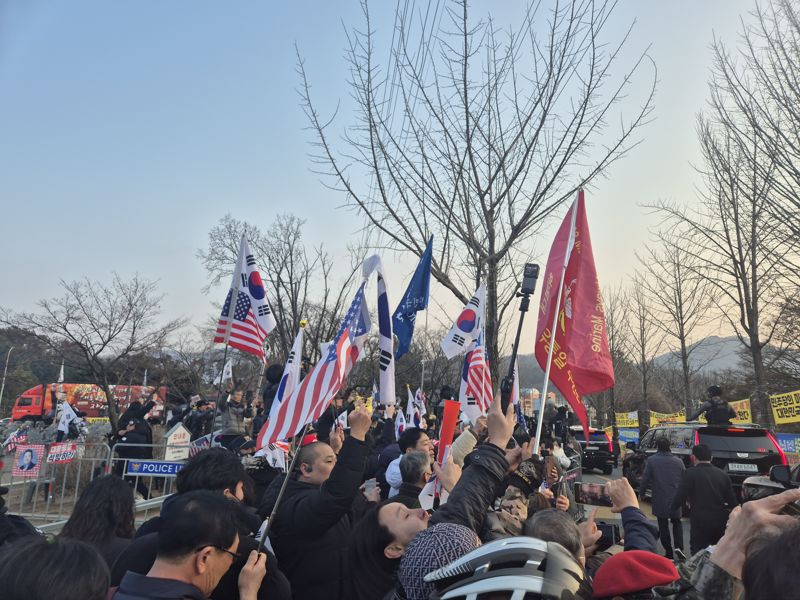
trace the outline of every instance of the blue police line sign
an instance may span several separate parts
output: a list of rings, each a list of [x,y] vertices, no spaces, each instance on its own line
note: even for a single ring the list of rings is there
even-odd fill
[[[165,477],[175,476],[185,464],[181,462],[155,461],[145,460],[129,460],[127,466],[126,474],[131,475]]]

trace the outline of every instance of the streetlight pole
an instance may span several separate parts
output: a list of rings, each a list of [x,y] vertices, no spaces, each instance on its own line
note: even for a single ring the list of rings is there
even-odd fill
[[[7,370],[9,362],[11,352],[15,347],[11,346],[8,351],[3,374],[2,383],[0,386],[0,409],[2,406],[2,402],[4,390],[5,385],[6,381]]]

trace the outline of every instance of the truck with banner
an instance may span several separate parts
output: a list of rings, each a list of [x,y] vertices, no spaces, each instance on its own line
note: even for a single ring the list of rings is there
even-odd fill
[[[52,383],[40,385],[25,391],[16,399],[12,411],[12,421],[34,420],[50,420],[55,414],[54,409],[62,397],[77,411],[81,411],[88,419],[108,417],[108,405],[105,393],[100,386],[92,384],[64,383]],[[157,405],[151,412],[151,416],[157,417],[162,416],[167,387],[117,385],[111,387],[121,413],[135,400],[146,402],[154,392],[157,392]]]

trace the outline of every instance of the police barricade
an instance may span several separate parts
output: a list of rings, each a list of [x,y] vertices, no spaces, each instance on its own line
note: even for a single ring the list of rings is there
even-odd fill
[[[120,442],[113,446],[111,454],[111,472],[124,478],[132,486],[138,506],[142,508],[137,514],[137,519],[146,520],[152,511],[157,515],[160,509],[160,504],[156,503],[152,506],[143,501],[165,497],[175,492],[174,485],[175,477],[182,468],[191,451],[187,445],[144,444],[124,443]]]
[[[81,492],[92,479],[108,472],[111,456],[111,450],[107,443],[99,442],[80,442],[73,439],[60,442],[20,444],[5,455],[3,468],[0,474],[0,486],[10,489],[5,498],[9,513],[25,517],[36,526],[68,518]]]

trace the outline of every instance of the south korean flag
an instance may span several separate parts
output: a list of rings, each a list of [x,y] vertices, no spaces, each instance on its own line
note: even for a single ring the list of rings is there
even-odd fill
[[[483,327],[483,318],[485,302],[485,288],[482,284],[476,291],[463,309],[445,338],[441,343],[441,347],[446,357],[450,359],[470,349],[473,341],[477,339]]]

